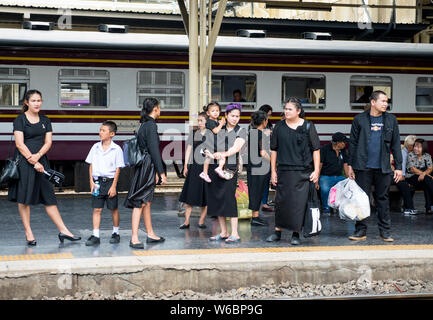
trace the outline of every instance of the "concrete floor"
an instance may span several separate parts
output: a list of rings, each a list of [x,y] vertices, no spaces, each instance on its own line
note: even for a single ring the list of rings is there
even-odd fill
[[[131,231],[131,210],[123,207],[124,194],[119,200],[121,243],[116,245],[109,244],[112,228],[112,220],[110,211],[104,208],[101,224],[101,245],[94,247],[85,247],[85,242],[92,232],[92,213],[90,197],[58,197],[58,206],[65,224],[74,234],[82,237],[81,241],[73,243],[66,241],[62,246],[57,238],[58,230],[46,214],[43,205],[31,207],[31,225],[38,245],[30,248],[26,244],[24,230],[16,205],[1,198],[0,221],[0,256],[10,255],[60,253],[72,254],[75,258],[98,257],[127,256],[133,255],[133,251],[129,246]],[[270,224],[266,227],[251,226],[249,220],[239,220],[239,232],[242,242],[235,244],[227,244],[223,242],[212,242],[208,240],[210,236],[219,232],[217,220],[206,218],[207,229],[201,229],[197,228],[198,216],[192,216],[190,230],[181,230],[177,227],[183,223],[183,217],[178,216],[178,194],[162,194],[156,195],[152,208],[152,220],[154,229],[157,234],[166,238],[164,243],[145,245],[145,250],[173,250],[196,249],[235,248],[258,248],[289,247],[291,232],[283,231],[282,241],[275,243],[269,243],[265,242],[266,237],[272,233],[274,225],[274,212],[264,212],[260,215]],[[392,212],[392,235],[395,239],[395,243],[385,243],[380,239],[377,224],[377,219],[373,213],[368,222],[367,240],[358,243],[350,241],[347,237],[354,232],[354,223],[343,221],[336,215],[322,218],[323,229],[319,237],[307,239],[301,238],[301,247],[320,246],[384,245],[419,244],[433,244],[433,216],[428,216],[424,213],[415,216],[406,216],[398,212]],[[424,212],[423,205],[424,199],[422,193],[415,193],[415,202],[417,209]],[[145,242],[146,236],[142,222],[139,234],[140,240]]]

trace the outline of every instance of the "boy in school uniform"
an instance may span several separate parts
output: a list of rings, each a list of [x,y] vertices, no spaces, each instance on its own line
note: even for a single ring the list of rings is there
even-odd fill
[[[92,195],[93,219],[93,233],[86,242],[86,246],[94,246],[100,244],[100,232],[99,230],[101,218],[101,213],[106,202],[107,208],[111,211],[113,219],[113,232],[109,243],[114,244],[120,242],[119,227],[119,214],[118,207],[117,184],[121,167],[125,166],[121,147],[112,141],[112,139],[116,133],[117,129],[117,125],[112,121],[104,121],[101,126],[99,133],[101,141],[93,145],[85,161],[90,164],[89,170],[90,184],[91,191],[93,191],[97,180],[100,186],[98,196]]]

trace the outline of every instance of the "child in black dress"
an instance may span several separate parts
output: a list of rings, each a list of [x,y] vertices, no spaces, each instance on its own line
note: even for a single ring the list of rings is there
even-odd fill
[[[178,228],[183,229],[188,229],[190,226],[190,217],[193,206],[201,207],[201,213],[198,225],[198,227],[202,229],[207,228],[204,223],[207,212],[207,186],[202,179],[198,179],[198,172],[202,172],[203,168],[203,161],[200,161],[202,156],[199,152],[200,147],[202,146],[205,140],[206,126],[206,113],[204,111],[198,115],[198,130],[193,130],[188,137],[186,153],[185,158],[184,173],[186,177],[179,200],[180,202],[184,203],[185,211],[185,222]]]
[[[225,123],[225,117],[218,121],[219,116],[221,111],[220,105],[216,102],[210,102],[204,109],[208,118],[206,122],[206,129],[210,130],[214,136],[213,138],[216,139],[218,134],[221,130]],[[207,149],[205,152],[207,157],[205,161],[203,166],[203,170],[200,174],[199,177],[209,183],[211,182],[211,179],[209,178],[208,171],[210,160],[212,157],[210,152]],[[218,161],[218,166],[214,171],[222,178],[226,178],[224,173],[223,168],[225,164],[225,159],[223,158]]]

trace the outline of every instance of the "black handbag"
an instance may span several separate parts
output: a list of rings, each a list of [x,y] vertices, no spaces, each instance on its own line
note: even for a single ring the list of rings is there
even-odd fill
[[[0,185],[5,184],[9,182],[12,182],[19,179],[18,162],[19,164],[19,153],[15,159],[11,158],[6,159],[5,165],[2,170],[0,178]],[[12,141],[12,136],[11,139],[9,146],[8,155],[8,157],[10,153],[10,149]]]
[[[317,191],[315,188],[314,183],[310,181],[309,184],[309,193],[306,211],[304,216],[303,231],[303,237],[307,238],[319,235],[322,229],[320,218],[320,206]]]
[[[19,175],[18,166],[19,158],[18,155],[16,159],[10,159],[12,158],[6,159],[5,165],[2,170],[0,178],[0,185],[5,184],[14,180],[18,180],[19,179]]]
[[[131,139],[126,141],[123,146],[124,161],[126,166],[137,166],[141,165],[147,154],[147,152],[140,149],[138,141],[138,137],[135,133],[135,137]]]

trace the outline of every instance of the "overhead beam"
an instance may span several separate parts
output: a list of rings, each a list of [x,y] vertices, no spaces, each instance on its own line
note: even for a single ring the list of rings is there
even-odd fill
[[[179,7],[180,11],[182,17],[185,30],[187,37],[189,34],[189,19],[188,14],[185,3],[185,0],[177,0],[178,2]]]
[[[306,8],[309,10],[318,10],[327,8],[331,7],[350,7],[355,8],[362,7],[362,4],[338,3],[321,2],[321,3],[314,2],[294,1],[287,1],[279,0],[281,1],[271,0],[244,0],[241,2],[250,2],[265,3],[267,7],[286,9],[291,9],[306,10]],[[368,4],[368,8],[389,9],[416,9],[419,7],[415,5],[388,5],[372,4]],[[424,6],[425,9],[430,6]]]

